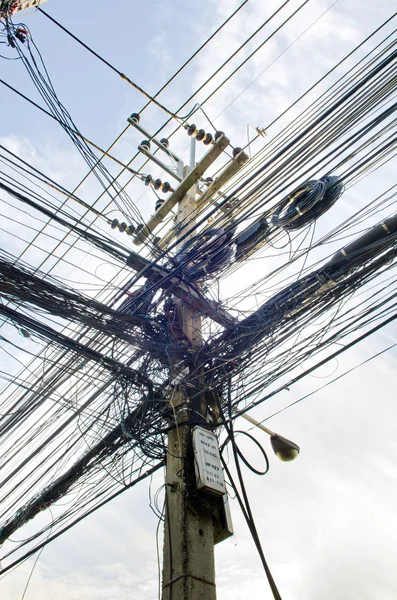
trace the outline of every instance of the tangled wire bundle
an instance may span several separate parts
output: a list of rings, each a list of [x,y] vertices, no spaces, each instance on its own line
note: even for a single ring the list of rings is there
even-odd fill
[[[299,229],[315,221],[331,207],[342,194],[344,190],[344,185],[340,178],[336,176],[325,176],[317,180],[310,180],[301,185],[282,200],[272,215],[272,225],[288,230],[294,230]]]
[[[235,232],[235,226],[227,229],[210,229],[186,241],[176,257],[177,262],[182,268],[186,279],[193,281],[203,279],[212,274],[217,272],[231,260],[234,250],[229,244]]]

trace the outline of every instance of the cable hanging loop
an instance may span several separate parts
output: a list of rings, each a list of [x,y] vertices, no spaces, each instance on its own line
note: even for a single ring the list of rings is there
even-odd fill
[[[336,176],[325,176],[317,180],[310,180],[304,183],[299,186],[282,200],[273,213],[271,221],[272,225],[287,230],[297,230],[313,222],[328,210],[337,200],[342,194],[344,190],[344,186],[342,180]]]

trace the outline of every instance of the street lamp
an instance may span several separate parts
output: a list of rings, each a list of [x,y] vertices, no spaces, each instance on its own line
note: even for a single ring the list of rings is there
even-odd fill
[[[270,439],[273,450],[277,457],[284,462],[288,462],[294,460],[298,456],[300,449],[298,445],[284,437],[274,432],[246,413],[239,415],[271,436]]]

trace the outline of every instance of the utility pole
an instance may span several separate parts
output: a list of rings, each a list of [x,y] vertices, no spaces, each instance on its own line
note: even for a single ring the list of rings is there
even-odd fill
[[[204,372],[196,370],[194,360],[202,344],[202,320],[204,316],[227,328],[234,326],[236,319],[201,291],[199,281],[185,281],[178,270],[173,274],[169,268],[131,251],[127,256],[120,255],[129,267],[137,271],[137,280],[143,278],[160,286],[165,296],[163,315],[167,324],[167,316],[172,316],[168,331],[171,338],[175,337],[175,355],[170,358],[169,385],[161,392],[169,398],[168,421],[170,425],[166,457],[165,513],[162,600],[216,600],[214,545],[232,535],[233,531],[230,518],[217,437],[212,431],[218,424],[214,395],[205,390]],[[233,156],[215,178],[203,178],[204,173],[229,146],[229,139],[220,131],[213,136],[198,129],[197,139],[206,140],[207,151],[197,164],[195,160],[196,138],[192,136],[190,166],[185,166],[182,160],[171,151],[167,139],[156,140],[139,125],[139,115],[133,114],[127,121],[147,137],[137,148],[178,182],[174,189],[168,181],[164,183],[147,175],[144,183],[171,195],[165,200],[158,198],[154,213],[146,223],[138,226],[128,234],[135,234],[134,243],[139,246],[151,235],[173,209],[177,209],[176,220],[162,237],[152,238],[159,248],[167,248],[171,241],[175,241],[178,252],[191,237],[193,246],[198,242],[206,227],[198,235],[196,229],[196,215],[211,203],[216,210],[220,210],[216,197],[227,182],[248,160],[248,156],[239,148],[233,148]],[[136,380],[140,377],[138,372],[32,319],[4,305],[1,311],[16,322],[112,370]],[[120,432],[117,427],[67,472],[65,477],[58,478],[41,498],[34,497],[23,512],[23,523],[59,498],[80,475],[82,465],[94,464],[94,459],[118,438]],[[177,167],[176,172],[150,151],[152,141]],[[14,531],[21,523],[21,512],[7,524],[7,531]],[[127,224],[116,221],[115,226],[120,225],[120,231],[126,231]],[[183,383],[187,376],[195,372],[188,385]],[[176,333],[172,328],[175,321],[178,327]],[[231,220],[232,206],[227,209]],[[41,305],[36,297],[32,304]]]
[[[188,472],[193,468],[191,448],[191,427],[187,425],[178,426],[178,421],[186,421],[189,414],[189,401],[186,388],[178,384],[172,391],[170,403],[174,416],[176,427],[169,432],[166,465],[165,513],[162,592],[162,600],[216,600],[213,521],[211,503],[207,501],[207,506],[193,506],[189,491],[189,480],[192,474]],[[181,300],[177,300],[178,308],[179,324],[193,347],[198,350],[201,344],[201,316],[199,312],[186,304]],[[196,186],[193,186],[179,202],[177,218],[177,225],[185,222],[189,218],[189,228],[195,224],[196,206]],[[191,149],[190,170],[186,166],[184,176],[195,167],[195,139],[191,139]]]
[[[200,376],[193,392],[196,399],[193,407],[189,396],[191,392],[180,382],[189,369],[188,361],[175,359],[170,369],[170,422],[173,426],[169,432],[166,459],[165,509],[162,586],[162,600],[216,600],[214,544],[232,534],[232,527],[226,515],[227,494],[212,495],[197,489],[191,423],[207,425],[208,402],[204,393],[200,394],[201,380]],[[139,146],[139,150],[167,173],[175,178],[179,184],[165,202],[158,203],[156,211],[135,237],[134,243],[140,246],[173,209],[177,208],[176,222],[162,239],[157,238],[158,247],[166,248],[172,239],[177,242],[178,251],[178,241],[182,238],[183,242],[196,235],[195,227],[197,211],[202,209],[211,201],[221,188],[248,160],[248,156],[238,148],[234,150],[232,159],[213,181],[208,182],[205,190],[198,194],[197,185],[208,168],[230,144],[228,139],[222,132],[216,135],[207,152],[197,164],[195,158],[196,139],[192,136],[189,167],[168,149],[168,140],[156,140],[139,124],[139,115],[133,114],[127,121],[147,137]],[[168,299],[170,307],[174,310],[179,327],[194,356],[202,344],[201,320],[204,314],[227,327],[235,320],[225,311],[212,309],[204,298],[197,297],[193,289],[181,281],[172,287],[173,298]],[[132,253],[129,265],[138,270],[143,269],[146,277],[155,279],[161,267],[154,269],[144,265],[136,253]],[[177,169],[176,174],[149,150],[152,143],[176,163]]]

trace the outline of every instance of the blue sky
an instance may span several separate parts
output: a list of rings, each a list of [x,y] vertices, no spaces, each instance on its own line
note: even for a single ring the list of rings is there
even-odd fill
[[[284,600],[374,600],[393,600],[397,592],[395,573],[397,526],[395,520],[396,490],[395,349],[391,351],[267,422],[271,428],[299,443],[303,452],[294,464],[281,464],[272,456],[270,473],[263,479],[246,472],[247,485],[263,546]],[[339,0],[313,27],[261,75],[268,65],[333,3],[311,0],[295,20],[272,41],[205,107],[212,120],[243,92],[215,123],[229,135],[235,145],[245,145],[247,124],[265,126],[393,12],[389,1]],[[148,482],[144,482],[90,517],[44,549],[25,596],[26,600],[119,600],[128,599],[151,600],[157,596],[156,519],[148,505]],[[205,0],[194,4],[178,1],[131,3],[126,0],[113,4],[103,1],[51,0],[42,7],[150,93],[154,93],[231,11],[238,3],[222,0]],[[126,125],[126,117],[147,103],[143,97],[42,16],[31,12],[25,19],[42,54],[58,95],[85,136],[106,148]],[[0,94],[2,113],[1,141],[71,188],[78,183],[86,167],[59,126],[4,88]],[[262,569],[235,501],[231,501],[236,536],[216,547],[218,595],[219,599],[271,598]],[[218,39],[206,49],[160,99],[175,110],[219,63],[265,19],[278,2],[251,1]],[[261,420],[395,342],[395,327],[374,336],[333,364],[255,409],[253,415]],[[393,184],[393,165],[389,165],[351,189],[331,220],[321,223],[325,231]],[[0,594],[8,600],[20,600],[34,559],[0,581]],[[4,79],[24,93],[38,99],[23,68],[18,63],[2,61]],[[130,130],[114,153],[125,161],[132,156],[142,136]],[[145,112],[144,123],[150,130],[164,121],[166,116],[156,107]],[[136,201],[146,217],[152,212],[153,197],[147,193]],[[180,135],[172,148],[186,156],[186,139]],[[269,269],[264,257],[246,277],[254,279],[258,269]],[[85,197],[91,201],[97,188],[92,182],[84,188]],[[162,483],[162,474],[158,474],[151,485],[154,492]],[[244,450],[255,462],[258,458],[249,444]],[[142,189],[134,183],[130,192],[141,196]],[[268,139],[277,133],[279,125],[268,131]],[[234,281],[225,284],[224,298],[227,294]],[[265,446],[269,443],[255,432]],[[205,98],[205,89],[196,100]]]

